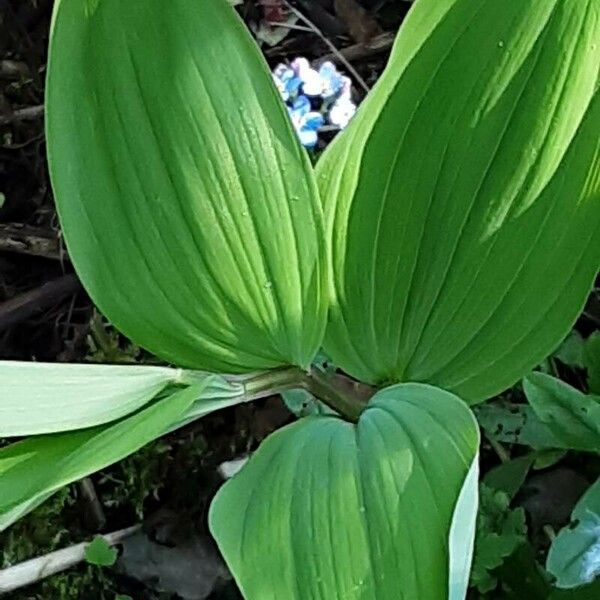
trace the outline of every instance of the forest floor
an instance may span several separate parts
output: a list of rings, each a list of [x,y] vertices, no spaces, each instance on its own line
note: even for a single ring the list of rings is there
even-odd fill
[[[143,522],[145,528],[128,547],[115,569],[84,564],[12,594],[11,599],[70,600],[74,599],[107,600],[130,597],[136,600],[241,598],[219,557],[205,526],[208,504],[222,481],[218,465],[249,453],[270,433],[294,418],[278,396],[256,403],[223,410],[155,442],[134,455],[80,483],[73,484],[0,536],[0,568],[109,532]],[[75,362],[145,362],[147,356],[121,336],[97,312],[75,276],[61,237],[46,165],[43,110],[47,47],[52,0],[0,0],[0,360]],[[396,31],[411,4],[405,0],[296,0],[293,11],[281,0],[244,0],[236,7],[255,34],[271,66],[302,56],[314,61],[328,56],[342,72],[350,66],[370,88],[383,70]],[[598,469],[598,462],[574,452],[551,459],[535,474],[521,505],[529,506],[530,542],[535,552],[543,552],[549,541],[543,535],[548,525],[558,529],[567,522],[572,507]],[[600,304],[594,296],[577,328],[586,335],[599,327]],[[484,469],[499,464],[497,442],[484,444]],[[355,81],[355,100],[359,103],[365,92]],[[492,595],[473,591],[473,598],[505,597]]]

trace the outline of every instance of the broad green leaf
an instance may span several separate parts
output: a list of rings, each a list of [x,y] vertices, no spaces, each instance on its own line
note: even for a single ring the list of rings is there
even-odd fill
[[[588,374],[588,384],[590,393],[600,394],[600,332],[596,332],[586,340],[584,352],[584,361]]]
[[[213,501],[209,517],[210,528],[246,600],[330,600],[336,598],[347,600],[462,599],[466,595],[477,502],[477,471],[478,429],[470,411],[455,395],[423,384],[404,384],[385,389],[374,396],[356,426],[333,416],[309,416],[275,433],[264,442],[241,472],[223,486]]]
[[[600,94],[597,90],[600,55],[600,0],[419,0],[404,23],[386,70],[349,128],[332,143],[317,167],[331,249],[333,273],[331,318],[324,346],[333,361],[353,376],[367,382],[424,381],[452,391],[471,402],[481,401],[512,385],[558,346],[581,310],[600,263]]]
[[[523,386],[528,400],[537,416],[565,446],[572,449],[595,452],[600,452],[600,397],[586,395],[558,379],[542,373],[533,373],[524,380]]]
[[[307,368],[321,344],[326,316],[326,267],[322,215],[310,162],[298,142],[266,64],[243,24],[225,0],[127,0],[57,0],[51,34],[47,89],[47,137],[51,177],[69,254],[86,289],[108,319],[137,344],[176,365],[218,372],[246,372],[291,363]]]
[[[32,437],[0,449],[0,532],[40,504],[61,487],[101,469],[127,456],[172,428],[174,424],[187,421],[191,412],[197,418],[202,415],[236,403],[241,399],[215,397],[210,376],[202,383],[198,383],[169,395],[134,414],[114,423],[78,431]]]
[[[33,435],[78,429],[98,425],[119,419],[135,411],[148,402],[169,384],[186,383],[202,378],[203,374],[168,368],[148,366],[133,366],[56,364],[25,362],[0,362],[0,386],[2,393],[0,400],[0,437]],[[241,386],[232,386],[231,393],[244,394]]]
[[[556,586],[563,588],[571,588],[591,582],[600,575],[600,479],[588,490],[578,502],[572,514],[572,523],[561,531],[551,545],[546,564],[547,570],[557,579]]]

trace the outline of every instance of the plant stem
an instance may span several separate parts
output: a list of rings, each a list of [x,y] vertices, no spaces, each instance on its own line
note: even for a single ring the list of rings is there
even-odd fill
[[[366,405],[363,401],[336,386],[331,379],[317,369],[313,369],[309,374],[299,368],[293,367],[260,373],[243,382],[248,400],[253,400],[292,389],[304,389],[312,394],[347,420],[357,422]]]
[[[325,375],[317,369],[313,369],[310,374],[303,374],[303,387],[328,406],[337,412],[348,420],[356,423],[366,406],[365,403],[356,397],[343,391],[332,382],[330,378]]]
[[[248,401],[259,399],[267,396],[272,395],[291,389],[304,387],[302,383],[303,381],[304,373],[301,369],[294,367],[263,372],[249,379],[242,381]]]

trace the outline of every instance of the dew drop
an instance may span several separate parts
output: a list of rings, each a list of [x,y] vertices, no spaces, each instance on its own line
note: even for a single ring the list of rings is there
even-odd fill
[[[264,288],[267,289],[271,289],[273,284],[272,283],[271,281],[267,281],[264,285]]]
[[[505,42],[502,40],[501,39],[498,43],[498,46],[499,48],[503,48],[505,46]]]

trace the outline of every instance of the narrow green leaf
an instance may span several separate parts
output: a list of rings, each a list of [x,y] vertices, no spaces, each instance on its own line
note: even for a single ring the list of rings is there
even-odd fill
[[[507,388],[549,355],[566,335],[584,304],[600,262],[600,94],[597,90],[600,53],[600,0],[419,0],[403,24],[386,71],[348,129],[327,150],[317,169],[325,211],[333,271],[331,320],[324,349],[345,371],[366,382],[424,381],[452,391],[469,401],[478,402]]]
[[[57,206],[69,253],[86,289],[108,319],[137,344],[178,365],[218,372],[246,372],[290,363],[307,367],[321,345],[326,317],[326,268],[322,213],[310,163],[298,141],[265,62],[242,22],[225,0],[171,0],[104,0],[91,4],[77,0],[56,1],[50,45],[47,88],[47,130],[49,165]]]
[[[477,471],[478,429],[471,413],[455,395],[423,384],[405,384],[387,388],[374,396],[356,426],[333,416],[308,416],[268,437],[241,472],[221,488],[213,502],[209,516],[210,528],[246,599],[250,600],[332,600],[395,600],[399,598],[456,599],[465,597],[472,547],[477,499]]]
[[[595,452],[600,452],[600,397],[586,395],[558,379],[542,373],[533,373],[524,380],[523,386],[528,400],[537,416],[565,446],[571,449]]]
[[[588,380],[589,392],[600,395],[600,332],[597,331],[586,340],[584,352],[584,361],[588,374]]]
[[[521,487],[537,457],[536,453],[531,453],[503,463],[488,471],[482,482],[495,490],[504,492],[511,501]]]
[[[549,572],[557,578],[556,585],[562,588],[571,588],[592,582],[600,573],[600,479],[595,484],[591,486],[577,504],[572,514],[572,524],[562,529],[551,545],[547,560],[546,567]]]
[[[2,392],[0,399],[0,437],[20,436],[59,432],[93,426],[117,420],[135,411],[148,402],[169,384],[177,383],[202,375],[164,367],[60,364],[21,362],[0,362],[0,385]]]
[[[38,505],[63,486],[101,469],[125,457],[166,432],[178,423],[187,421],[191,412],[196,417],[240,401],[229,398],[222,400],[211,397],[211,376],[203,382],[174,393],[115,423],[72,432],[32,437],[0,449],[0,531],[4,529]]]

